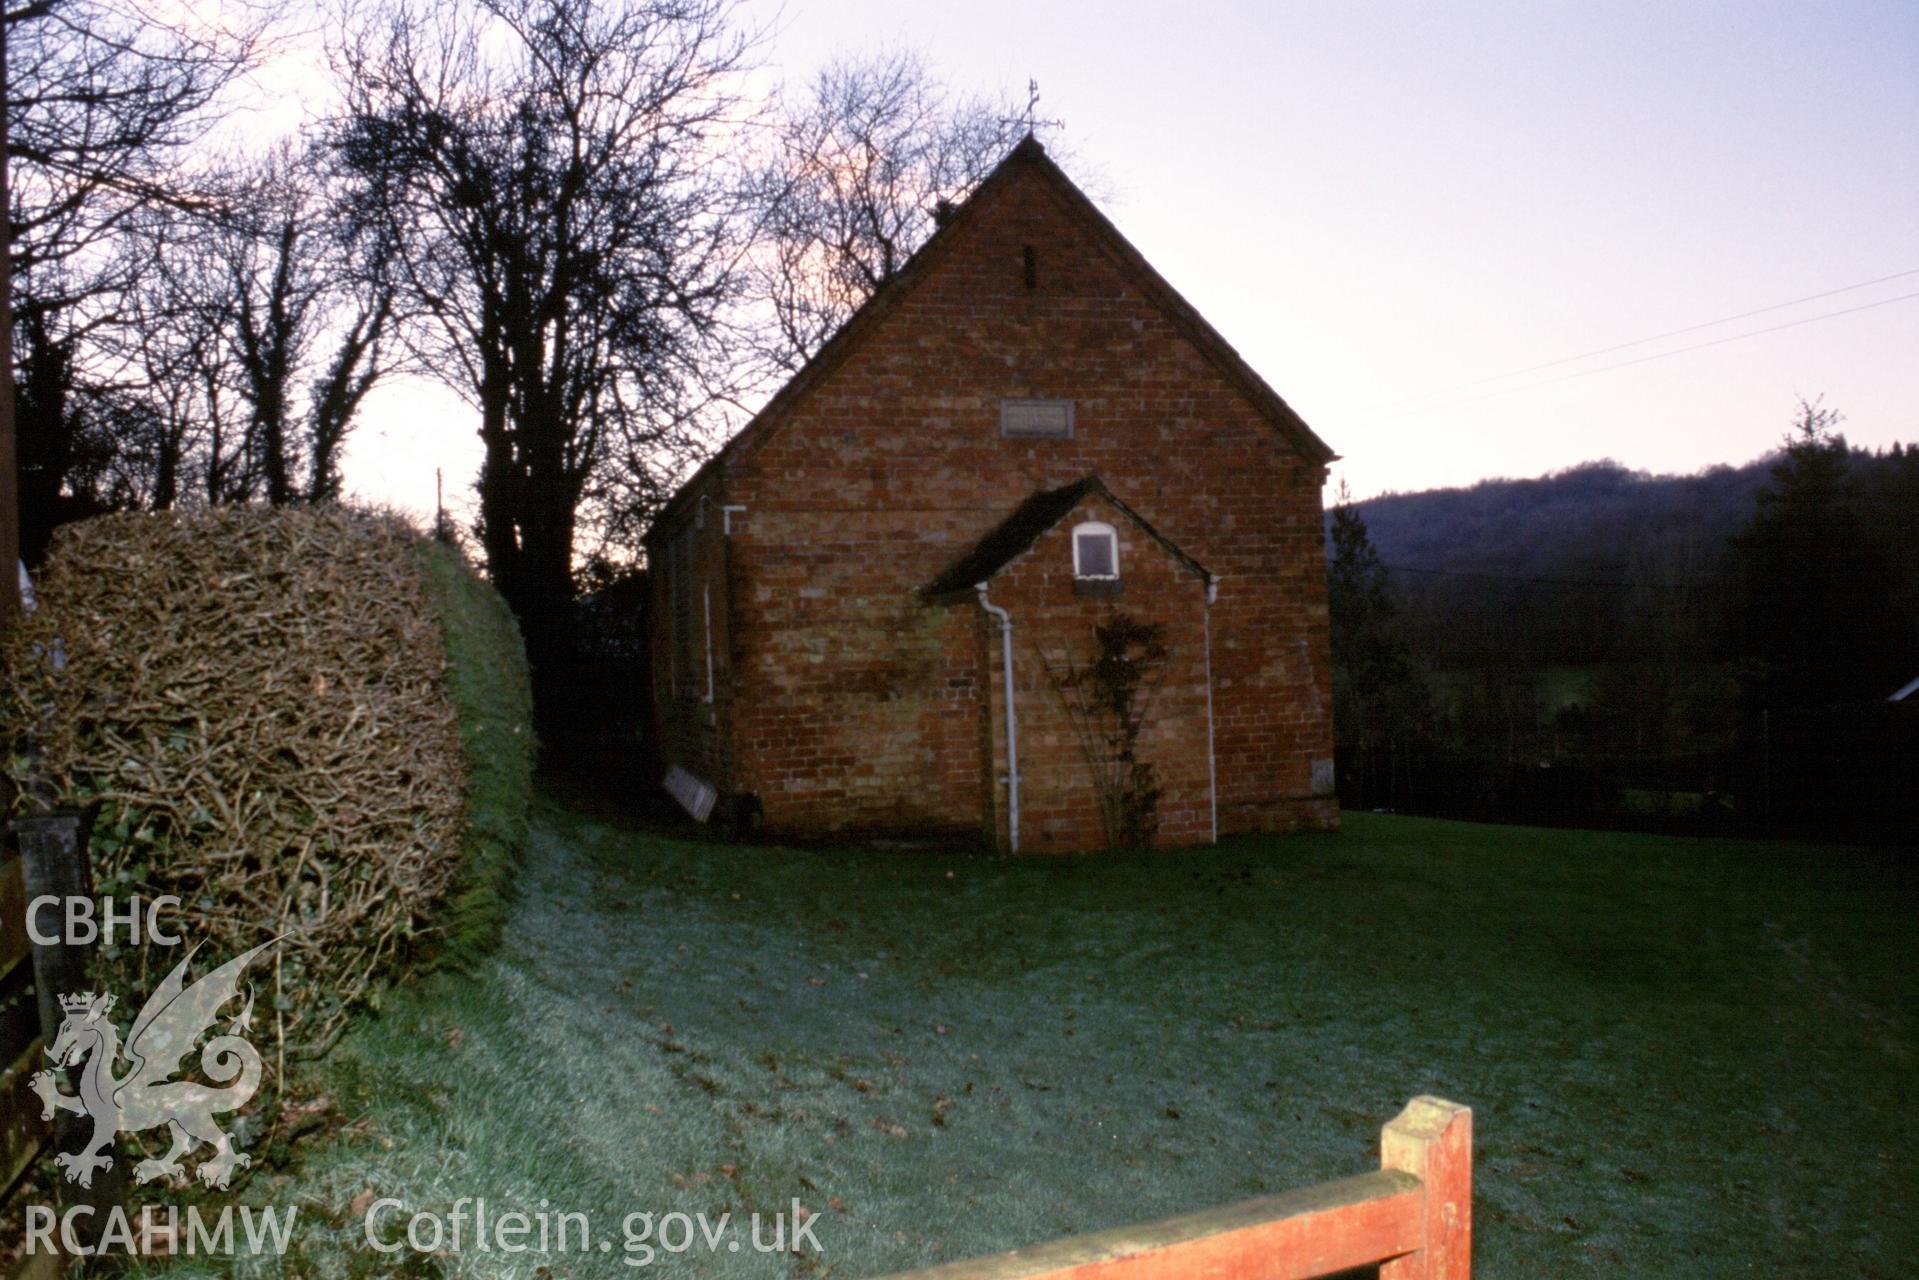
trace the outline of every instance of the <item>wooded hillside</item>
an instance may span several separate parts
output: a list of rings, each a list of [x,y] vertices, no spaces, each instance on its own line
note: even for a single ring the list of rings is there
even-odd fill
[[[1605,460],[1532,480],[1490,480],[1468,488],[1381,496],[1328,514],[1342,801],[1351,806],[1566,823],[1887,831],[1899,821],[1899,797],[1919,783],[1919,718],[1886,698],[1919,673],[1919,449],[1900,445],[1878,452],[1854,449],[1832,430],[1838,415],[1808,404],[1781,450],[1753,463],[1685,476],[1646,476]]]
[[[1355,503],[1424,651],[1443,665],[1505,660],[1517,653],[1546,664],[1628,660],[1642,651],[1631,622],[1653,593],[1684,598],[1666,601],[1707,618],[1724,605],[1733,536],[1753,517],[1756,499],[1781,455],[1774,453],[1741,466],[1721,466],[1683,477],[1650,475],[1604,459],[1536,479],[1490,479],[1470,487],[1387,495]],[[1848,449],[1853,507],[1893,560],[1904,611],[1919,619],[1919,448],[1894,447],[1881,453]]]

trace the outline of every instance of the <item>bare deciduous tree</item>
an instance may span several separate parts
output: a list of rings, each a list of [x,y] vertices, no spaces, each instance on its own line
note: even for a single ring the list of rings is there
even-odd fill
[[[20,511],[19,555],[29,563],[38,564],[58,523],[99,513],[112,505],[110,476],[116,453],[116,439],[106,427],[95,399],[75,376],[81,335],[62,310],[35,307],[24,314],[14,329],[17,491]]]
[[[152,263],[128,247],[142,220],[157,209],[210,208],[193,151],[232,103],[228,91],[268,48],[272,8],[242,0],[217,9],[139,4],[129,0],[22,0],[4,11],[8,69],[5,108],[8,131],[11,300],[16,318],[16,378],[31,384],[16,420],[22,467],[21,518],[29,559],[60,520],[136,501],[146,481],[171,484],[160,468],[165,436],[155,416],[105,371],[100,335],[126,318],[120,303]]]
[[[257,491],[257,468],[249,446],[244,406],[226,324],[229,307],[226,276],[216,250],[216,229],[176,209],[155,209],[142,216],[132,252],[144,259],[137,270],[128,272],[132,284],[118,297],[113,321],[97,335],[101,355],[117,362],[107,369],[104,358],[93,372],[96,380],[122,389],[142,405],[146,429],[133,440],[138,505],[164,510],[182,502],[216,504],[246,500]]]
[[[263,499],[275,505],[337,497],[339,454],[358,406],[379,375],[394,298],[379,248],[347,245],[325,206],[326,190],[294,149],[284,146],[259,163],[205,184],[207,208],[162,204],[137,212],[116,234],[116,258],[102,269],[119,284],[69,308],[27,307],[19,327],[22,378],[31,384],[21,414],[21,437],[33,462],[22,500],[36,550],[59,519],[117,505],[165,509],[183,501],[213,504]]]
[[[477,407],[483,446],[478,533],[492,579],[518,613],[537,661],[548,654],[571,599],[576,545],[584,526],[603,537],[638,532],[697,443],[696,415],[709,405],[718,320],[735,282],[739,183],[726,180],[717,161],[739,130],[735,84],[749,44],[732,26],[729,0],[647,0],[622,6],[589,0],[474,0],[427,10],[396,0],[342,54],[347,106],[331,137],[337,157],[356,184],[355,213],[397,246],[396,277],[417,319],[404,330],[414,353]]]
[[[340,454],[357,408],[385,370],[382,357],[396,305],[388,242],[376,233],[356,235],[326,208],[331,195],[307,154],[282,145],[248,174],[228,202],[229,211],[208,228],[207,249],[213,261],[211,288],[204,303],[214,309],[246,414],[245,435],[253,488],[273,506],[338,497]],[[331,338],[324,366],[314,368],[317,346]]]
[[[266,5],[228,4],[212,15],[181,7],[169,19],[157,7],[128,0],[27,0],[4,9],[8,63],[6,103],[12,207],[11,262],[16,279],[32,273],[39,287],[29,301],[63,310],[91,293],[117,287],[108,265],[135,266],[127,257],[101,253],[143,208],[194,203],[198,191],[190,151],[224,113],[227,89],[256,62],[266,45],[271,13]],[[68,288],[51,291],[55,279]]]
[[[755,289],[768,303],[774,333],[763,354],[788,373],[805,363],[872,294],[889,281],[936,228],[943,208],[958,203],[1026,131],[1008,103],[947,92],[918,53],[894,51],[866,60],[840,59],[827,66],[801,91],[789,94],[779,113],[770,154],[755,175],[756,196],[764,211],[763,240],[754,256]]]

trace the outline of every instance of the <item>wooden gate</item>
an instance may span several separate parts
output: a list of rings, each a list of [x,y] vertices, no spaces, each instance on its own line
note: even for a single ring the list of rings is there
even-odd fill
[[[1306,1280],[1377,1263],[1381,1280],[1469,1280],[1471,1251],[1471,1111],[1463,1106],[1424,1096],[1415,1098],[1382,1130],[1380,1171],[1152,1223],[1110,1230],[895,1276],[892,1280],[1275,1280]]]

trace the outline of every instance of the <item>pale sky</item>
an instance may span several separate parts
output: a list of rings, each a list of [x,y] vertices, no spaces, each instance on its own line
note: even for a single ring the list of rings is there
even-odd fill
[[[1090,180],[1117,226],[1346,460],[1336,466],[1358,496],[1537,474],[1605,456],[1647,471],[1682,472],[1761,455],[1786,431],[1798,397],[1824,395],[1855,444],[1919,441],[1919,296],[1919,256],[1919,3],[1441,2],[1102,3],[750,0],[745,12],[774,25],[767,59],[796,80],[834,53],[894,44],[922,48],[953,86],[1023,92],[1029,75],[1040,82],[1040,115],[1065,119],[1070,172]],[[348,455],[350,488],[430,513],[436,463],[464,508],[477,453],[468,410],[427,387],[396,387],[380,394]],[[1691,332],[1499,380],[1497,376],[1695,326]]]

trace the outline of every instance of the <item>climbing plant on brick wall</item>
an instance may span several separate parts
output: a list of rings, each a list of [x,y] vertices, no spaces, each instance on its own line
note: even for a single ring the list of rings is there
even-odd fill
[[[1084,659],[1041,656],[1048,682],[1061,700],[1078,739],[1097,796],[1108,845],[1114,849],[1152,847],[1157,833],[1160,790],[1152,764],[1139,755],[1140,738],[1168,659],[1162,628],[1118,611],[1094,628],[1092,654]]]

